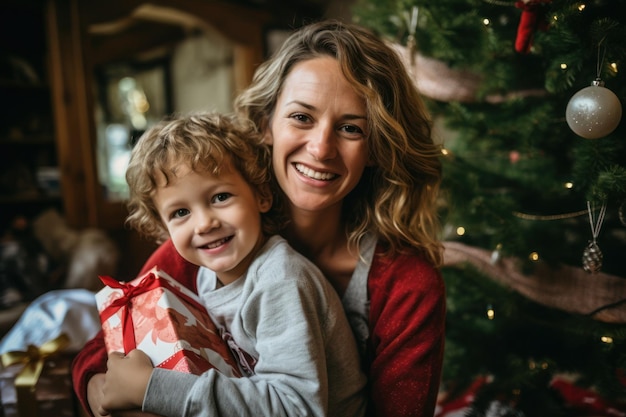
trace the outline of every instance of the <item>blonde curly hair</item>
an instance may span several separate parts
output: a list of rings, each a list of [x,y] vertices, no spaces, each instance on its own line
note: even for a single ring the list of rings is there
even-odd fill
[[[233,116],[214,113],[197,113],[160,122],[145,132],[134,146],[126,173],[126,179],[130,190],[127,223],[142,234],[161,242],[168,238],[167,229],[163,223],[154,204],[153,197],[158,185],[157,180],[169,182],[172,177],[176,175],[177,167],[185,166],[196,172],[206,172],[219,176],[223,166],[229,163],[262,198],[268,198],[273,202],[271,211],[262,214],[262,230],[269,235],[277,233],[283,220],[282,211],[272,191],[276,186],[272,184],[271,153],[251,122],[238,119]]]
[[[367,106],[369,159],[375,165],[366,169],[359,183],[345,199],[343,220],[346,225],[350,245],[356,245],[367,232],[374,231],[386,246],[388,253],[415,249],[421,252],[437,267],[442,264],[442,246],[439,240],[440,225],[437,210],[437,197],[442,175],[440,146],[434,143],[431,136],[431,120],[418,91],[401,60],[394,50],[375,34],[359,26],[335,21],[325,21],[307,25],[294,32],[274,55],[257,69],[251,85],[236,98],[235,109],[240,115],[253,121],[262,133],[268,127],[285,80],[292,68],[300,62],[329,55],[338,61],[347,80],[365,100]]]

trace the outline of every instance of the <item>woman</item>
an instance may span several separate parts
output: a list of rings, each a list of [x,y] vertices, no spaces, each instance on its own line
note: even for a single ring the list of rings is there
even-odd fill
[[[283,192],[291,221],[282,234],[294,247],[310,259],[321,269],[340,295],[361,351],[363,366],[369,377],[371,413],[383,417],[433,415],[440,380],[444,341],[445,289],[438,269],[442,256],[436,208],[436,200],[441,177],[440,150],[432,141],[430,121],[417,91],[398,56],[378,37],[358,26],[329,21],[305,26],[289,37],[273,57],[259,67],[249,88],[235,102],[237,112],[253,121],[272,147],[275,178]],[[96,338],[85,347],[75,361],[74,378],[79,398],[93,407],[98,401],[106,360],[101,338]],[[148,261],[144,269],[158,265],[171,275],[185,279],[188,286],[195,288],[195,270],[178,258],[170,241],[161,246]]]

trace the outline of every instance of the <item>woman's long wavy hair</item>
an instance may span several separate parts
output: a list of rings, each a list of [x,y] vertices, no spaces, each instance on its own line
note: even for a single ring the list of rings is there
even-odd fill
[[[276,185],[270,186],[272,179],[271,154],[268,146],[262,143],[262,138],[251,122],[215,113],[197,113],[160,122],[145,132],[133,148],[126,174],[126,178],[130,191],[128,224],[145,236],[153,238],[159,243],[168,238],[167,229],[163,223],[154,204],[153,197],[158,187],[170,182],[180,168],[189,168],[195,172],[208,172],[217,177],[228,166],[240,173],[244,179],[258,195],[273,202],[271,211],[262,214],[262,230],[269,235],[277,233],[283,226],[284,217],[281,213],[280,205],[272,195],[272,191]]]
[[[323,56],[330,56],[338,61],[347,80],[366,101],[369,133],[368,139],[369,159],[374,165],[366,169],[358,185],[346,196],[343,206],[343,220],[346,225],[350,245],[356,245],[367,232],[376,232],[390,254],[415,249],[422,253],[437,267],[442,263],[442,247],[439,237],[440,227],[436,202],[441,180],[441,148],[432,141],[430,117],[412,79],[397,53],[380,38],[365,28],[336,21],[323,21],[304,26],[290,36],[278,51],[256,71],[251,85],[235,99],[235,109],[241,115],[252,120],[260,131],[264,132],[268,127],[285,80],[292,68],[300,62]]]

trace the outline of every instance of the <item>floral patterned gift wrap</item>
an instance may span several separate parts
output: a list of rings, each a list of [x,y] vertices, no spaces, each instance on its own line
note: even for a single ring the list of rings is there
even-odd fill
[[[227,376],[242,376],[232,354],[206,310],[196,295],[163,271],[156,267],[144,275],[126,283],[117,281],[110,277],[100,277],[106,286],[95,295],[102,325],[106,347],[109,352],[118,351],[126,354],[137,347],[149,356],[154,366],[196,374],[200,374],[214,367]]]

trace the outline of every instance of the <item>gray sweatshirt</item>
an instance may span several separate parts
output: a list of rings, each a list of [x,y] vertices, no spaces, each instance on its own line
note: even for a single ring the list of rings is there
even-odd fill
[[[255,416],[310,416],[359,417],[365,415],[366,403],[365,390],[366,378],[361,370],[359,356],[352,332],[337,294],[319,270],[309,261],[290,247],[282,237],[274,236],[268,240],[244,276],[229,285],[217,289],[216,274],[205,268],[200,268],[198,275],[198,293],[216,324],[232,336],[232,340],[242,352],[253,373],[247,377],[237,378],[228,377],[212,369],[199,376],[158,368],[154,369],[143,401],[143,410],[169,417],[186,416]]]

